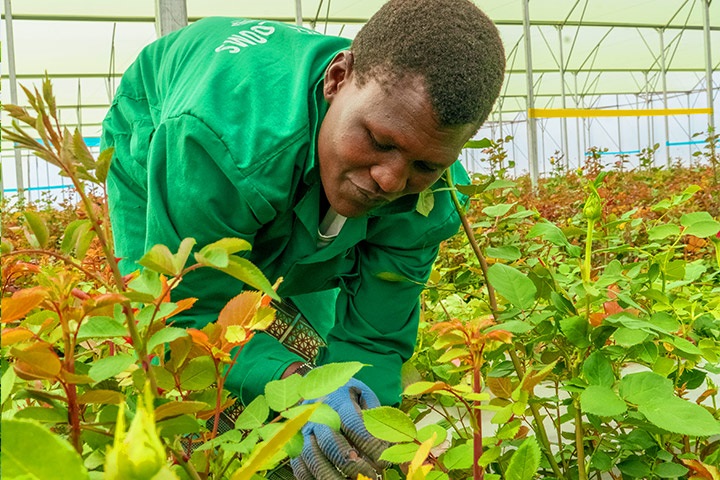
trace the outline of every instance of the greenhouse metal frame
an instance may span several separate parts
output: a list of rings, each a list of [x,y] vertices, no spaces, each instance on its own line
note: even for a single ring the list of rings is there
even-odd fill
[[[588,148],[605,146],[604,154],[622,156],[638,155],[643,148],[658,143],[657,162],[669,165],[675,156],[690,156],[702,146],[692,135],[716,126],[720,32],[720,3],[707,0],[481,0],[474,2],[497,23],[505,44],[507,59],[506,81],[494,112],[476,137],[499,138],[512,135],[512,157],[516,160],[515,173],[529,172],[533,182],[559,165],[567,169],[582,165]],[[203,17],[218,15],[268,19],[304,25],[324,33],[353,37],[362,25],[382,4],[383,0],[270,0],[263,2],[208,0],[129,0],[124,2],[69,0],[4,0],[2,32],[3,64],[2,81],[3,103],[25,103],[16,85],[38,85],[46,72],[53,82],[63,123],[78,128],[91,145],[100,135],[100,124],[123,72],[144,46],[161,35]],[[3,141],[3,152],[13,152],[14,157],[3,156],[4,192],[42,187],[31,179],[29,161],[23,161],[21,152]],[[481,170],[476,158],[483,153],[468,149],[463,158],[470,170]]]

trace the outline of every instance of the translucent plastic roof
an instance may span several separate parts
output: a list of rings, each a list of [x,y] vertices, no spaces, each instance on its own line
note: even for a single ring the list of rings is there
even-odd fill
[[[624,94],[644,95],[662,92],[661,31],[665,49],[666,83],[668,92],[686,92],[704,88],[705,68],[703,13],[707,0],[529,0],[536,107],[557,109],[561,92],[560,47],[566,72],[564,79],[569,108],[580,104],[577,99],[589,96]],[[87,136],[95,136],[121,74],[144,46],[156,38],[154,22],[155,2],[148,0],[12,0],[15,61],[19,84],[35,85],[46,71],[53,79],[64,124],[84,124],[83,133]],[[522,0],[476,0],[477,4],[498,24],[508,55],[508,73],[501,103],[502,114],[492,117],[510,120],[526,110],[525,56]],[[384,2],[380,0],[302,0],[303,21],[320,31],[352,37],[360,27]],[[215,15],[267,18],[295,22],[295,0],[186,0],[189,20]],[[713,69],[717,70],[720,63],[720,0],[709,4]],[[8,81],[6,27],[2,22],[2,102],[11,102]],[[25,101],[20,90],[20,104]]]

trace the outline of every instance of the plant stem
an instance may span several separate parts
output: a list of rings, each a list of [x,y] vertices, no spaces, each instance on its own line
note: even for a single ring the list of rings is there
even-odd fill
[[[591,273],[592,263],[591,263],[593,235],[595,220],[589,219],[588,222],[585,249],[584,266],[582,270],[582,278],[584,283],[589,283],[591,278]]]
[[[483,452],[482,419],[482,411],[480,408],[480,401],[474,401],[473,404],[474,409],[473,413],[475,420],[476,428],[474,429],[473,450],[473,480],[484,480],[484,468],[478,464]],[[481,393],[481,375],[479,362],[476,357],[475,365],[473,371],[473,389],[474,393]]]
[[[494,289],[489,281],[487,273],[487,263],[480,249],[469,221],[459,202],[452,177],[451,172],[447,169],[446,177],[451,197],[461,220],[466,235],[480,264],[487,289],[493,318],[497,320],[497,301]],[[542,419],[538,406],[530,401],[529,403],[536,427],[536,433],[539,437],[544,449],[545,456],[550,464],[555,475],[559,479],[564,479],[564,476],[559,467],[553,455],[548,437]],[[517,375],[522,379],[524,375],[524,369],[514,348],[508,350]]]
[[[488,280],[488,268],[486,260],[480,248],[468,219],[458,199],[450,170],[448,169],[446,173],[447,182],[450,188],[449,191],[457,212],[458,212],[465,232],[474,253],[479,263],[487,287],[491,310],[494,318],[497,310],[497,303],[494,288]]]
[[[49,250],[35,249],[23,249],[3,254],[4,257],[8,257],[22,255],[45,255],[61,261],[83,272],[84,274],[109,290],[112,290],[111,286],[100,276],[98,274],[87,269],[80,263],[69,257]]]
[[[185,471],[191,479],[196,480],[202,480],[200,476],[190,462],[186,462],[183,454],[170,447],[168,447],[173,457],[177,462]]]
[[[578,474],[579,480],[587,480],[588,478],[585,466],[584,437],[584,433],[582,421],[582,412],[580,408],[579,400],[574,399],[575,415],[575,435],[576,439]]]

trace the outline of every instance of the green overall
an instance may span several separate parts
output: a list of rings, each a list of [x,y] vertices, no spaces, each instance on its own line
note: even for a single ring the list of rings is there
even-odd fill
[[[326,343],[317,360],[318,364],[354,360],[369,364],[356,376],[374,390],[384,405],[399,402],[401,365],[414,353],[419,317],[419,295],[429,275],[441,241],[455,234],[460,223],[447,191],[435,193],[435,206],[428,218],[414,211],[418,196],[405,196],[362,217],[348,219],[335,239],[325,246],[317,245],[321,188],[316,157],[316,136],[328,106],[322,95],[323,72],[336,53],[350,47],[350,41],[282,23],[228,18],[207,18],[162,38],[145,48],[124,75],[103,127],[103,147],[116,147],[107,183],[116,251],[124,274],[139,268],[135,261],[155,244],[164,244],[175,252],[183,238],[194,237],[200,247],[225,237],[245,238],[254,247],[246,257],[261,269],[271,282],[283,276],[279,295],[292,298]],[[227,388],[247,404],[299,357],[266,333],[258,333],[243,349],[228,378]],[[225,302],[242,291],[244,284],[222,273],[208,268],[190,272],[174,292],[174,298],[197,297],[195,307],[174,319],[176,326],[200,328],[216,319]],[[387,271],[411,280],[395,283],[377,276]],[[468,179],[458,162],[453,168],[456,180]]]

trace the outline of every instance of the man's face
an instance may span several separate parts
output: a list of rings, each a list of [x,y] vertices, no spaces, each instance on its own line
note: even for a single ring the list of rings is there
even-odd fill
[[[423,84],[419,78],[395,82],[389,85],[384,85],[375,80],[368,80],[362,87],[358,86],[352,73],[352,55],[343,51],[331,64],[325,77],[324,94],[330,106],[321,126],[318,139],[318,151],[320,175],[325,194],[331,206],[340,214],[347,217],[356,217],[405,195],[418,193],[431,186],[458,157],[463,145],[475,131],[471,125],[439,128]]]

